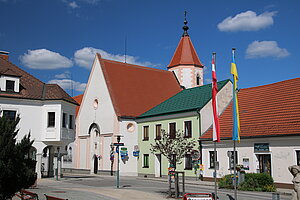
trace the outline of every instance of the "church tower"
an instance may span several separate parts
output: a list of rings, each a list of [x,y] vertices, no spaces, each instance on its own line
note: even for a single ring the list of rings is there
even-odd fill
[[[168,66],[168,70],[174,72],[181,86],[183,86],[186,88],[190,88],[199,86],[203,85],[203,65],[200,61],[192,43],[187,31],[190,28],[187,26],[186,13],[185,11],[185,17],[184,24],[183,28],[184,32],[177,47],[170,63]]]

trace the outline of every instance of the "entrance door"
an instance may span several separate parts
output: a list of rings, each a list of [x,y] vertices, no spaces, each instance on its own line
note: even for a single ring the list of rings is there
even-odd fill
[[[98,170],[98,159],[96,155],[94,155],[94,174],[97,174]]]
[[[271,155],[269,154],[261,154],[263,155],[258,155],[259,165],[260,173],[266,173],[270,175],[271,175]]]
[[[156,154],[155,157],[155,177],[161,177],[162,176],[161,169],[161,154]]]

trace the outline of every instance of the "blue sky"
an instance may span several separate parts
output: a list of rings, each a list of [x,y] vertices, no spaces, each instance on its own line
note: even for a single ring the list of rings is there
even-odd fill
[[[124,61],[125,37],[127,41],[127,61],[136,64],[163,69],[168,65],[183,32],[184,11],[186,10],[190,36],[201,61],[206,67],[204,77],[205,83],[209,83],[211,78],[210,67],[212,51],[217,53],[217,76],[219,80],[230,78],[231,47],[236,47],[236,61],[239,74],[239,88],[245,88],[267,84],[293,78],[300,77],[300,30],[299,26],[300,12],[300,0],[232,0],[228,1],[218,0],[213,1],[205,0],[188,0],[184,1],[174,0],[153,0],[149,1],[137,0],[0,0],[0,15],[1,19],[0,34],[0,50],[10,51],[10,61],[47,83],[59,83],[69,94],[77,95],[82,93],[89,76],[91,64],[95,52],[100,52],[102,57]],[[70,89],[72,84],[74,89],[72,94]]]

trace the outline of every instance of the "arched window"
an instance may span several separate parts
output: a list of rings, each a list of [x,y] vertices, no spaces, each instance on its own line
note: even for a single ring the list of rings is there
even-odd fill
[[[196,76],[196,85],[200,85],[200,77],[198,73]]]

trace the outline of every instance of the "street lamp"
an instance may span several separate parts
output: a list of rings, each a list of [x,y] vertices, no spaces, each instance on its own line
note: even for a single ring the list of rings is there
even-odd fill
[[[116,149],[118,156],[117,171],[117,181],[116,185],[118,189],[120,185],[120,176],[119,178],[120,174],[119,175],[120,171],[120,164],[119,153],[120,155],[119,151],[120,152],[119,148],[121,145],[120,141],[123,136],[119,135],[115,136],[117,137],[117,142],[116,147],[117,145]]]
[[[113,170],[114,156],[114,145],[112,142],[110,145],[111,151],[110,149],[110,154],[111,168],[111,176],[113,176]]]

